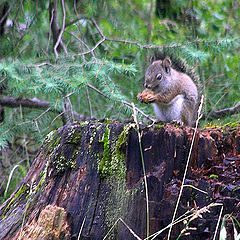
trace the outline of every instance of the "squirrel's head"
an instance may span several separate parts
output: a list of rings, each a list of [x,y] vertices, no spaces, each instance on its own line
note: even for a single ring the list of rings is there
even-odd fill
[[[163,60],[161,60],[153,61],[149,67],[147,69],[145,75],[145,82],[144,86],[147,88],[157,92],[160,91],[161,91],[161,89],[167,90],[169,84],[169,87],[172,83],[171,82],[171,75],[172,67],[171,69],[172,64],[170,58],[167,57]]]

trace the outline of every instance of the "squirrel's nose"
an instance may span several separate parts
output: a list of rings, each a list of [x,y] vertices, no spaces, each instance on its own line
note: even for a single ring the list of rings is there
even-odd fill
[[[148,84],[146,82],[144,85],[145,88],[148,88]]]

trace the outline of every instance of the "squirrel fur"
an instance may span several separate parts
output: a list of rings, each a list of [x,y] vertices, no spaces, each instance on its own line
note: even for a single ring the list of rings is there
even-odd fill
[[[144,86],[147,88],[143,92],[138,95],[138,100],[145,103],[152,103],[156,117],[159,121],[179,121],[185,125],[192,126],[193,124],[196,113],[196,108],[198,100],[198,90],[196,85],[190,76],[186,74],[186,68],[184,63],[178,62],[178,65],[173,66],[171,61],[169,57],[166,57],[162,60],[153,60],[151,64],[148,67],[145,74],[145,82]],[[194,75],[195,79],[197,77]]]

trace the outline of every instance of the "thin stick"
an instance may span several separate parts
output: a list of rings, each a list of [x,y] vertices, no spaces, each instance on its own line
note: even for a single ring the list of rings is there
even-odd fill
[[[57,59],[58,57],[58,55],[57,48],[59,44],[62,39],[62,36],[64,32],[65,28],[65,22],[66,14],[65,9],[64,0],[61,0],[62,6],[63,16],[62,23],[62,27],[56,43],[54,47],[54,52]],[[67,51],[65,47],[64,48],[64,44],[63,47],[64,51],[67,55]]]
[[[49,28],[49,37],[47,45],[46,51],[47,53],[49,48],[52,32],[51,28],[52,30],[52,25],[54,14],[54,9],[52,9],[51,14],[52,14],[51,17]]]
[[[107,95],[102,92],[101,91],[90,84],[87,84],[87,86],[88,86],[95,91],[98,92],[98,93],[106,98],[110,99]],[[151,118],[150,116],[146,114],[141,110],[136,107],[135,108],[137,112],[138,112],[153,122],[155,122],[155,119]],[[129,107],[132,111],[133,109],[132,104],[129,103],[123,100],[120,100],[118,101],[125,105]]]
[[[93,114],[92,113],[92,109],[91,100],[89,95],[88,86],[86,88],[86,92],[89,106],[90,118],[92,118]]]
[[[209,194],[207,192],[200,189],[192,185],[183,185],[183,187],[190,187],[198,191],[207,195]]]
[[[96,59],[96,57],[94,53],[94,51],[92,51],[88,45],[82,40],[73,33],[72,32],[64,31],[67,33],[71,35],[77,39],[81,44],[82,45],[84,45],[91,53],[94,59]]]
[[[86,218],[86,216],[85,216],[83,221],[79,232],[78,239],[76,240],[80,240],[80,238],[82,231]]]
[[[223,205],[222,205],[219,216],[215,231],[214,235],[213,240],[215,240],[217,235],[217,232],[220,222],[223,210]]]
[[[197,216],[196,212],[195,210],[193,213],[187,216],[182,218],[185,214],[181,216],[175,220],[173,220],[175,221],[169,224],[164,228],[153,234],[148,237],[150,238],[146,238],[143,240],[147,240],[151,238],[151,240],[155,239],[156,237],[164,231],[172,226],[184,221],[184,220],[188,220],[190,217],[195,218],[195,216]],[[218,203],[213,203],[209,204],[209,205],[202,208],[196,211],[198,212],[202,213],[208,211],[209,209],[209,208],[218,206],[222,206],[222,204]]]
[[[92,54],[95,49],[107,39],[104,38],[102,39],[91,49],[87,51],[81,53],[75,54],[79,56],[85,55],[91,53]]]
[[[142,240],[130,227],[126,224],[124,220],[120,218],[120,220],[127,228],[136,239],[141,240]]]
[[[127,228],[132,234],[133,236],[139,240],[143,240],[128,226],[122,218],[118,218],[110,229],[104,237],[103,240],[105,240],[109,234],[110,234],[113,229],[117,224],[120,220]]]
[[[134,103],[132,103],[133,113],[133,117],[136,124],[138,136],[138,140],[139,144],[141,158],[143,171],[144,179],[145,190],[146,204],[146,218],[147,224],[146,222],[147,234],[147,239],[149,236],[150,221],[149,208],[149,203],[148,192],[148,188],[146,172],[144,160],[142,145],[141,141],[141,137],[140,130],[137,118],[137,114],[136,109]]]

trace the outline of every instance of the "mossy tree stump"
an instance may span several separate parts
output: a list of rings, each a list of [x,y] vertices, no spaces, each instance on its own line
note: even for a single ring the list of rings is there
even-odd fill
[[[143,178],[143,170],[137,132],[134,123],[123,124],[118,122],[96,122],[74,123],[66,126],[49,134],[34,161],[30,170],[21,185],[0,208],[0,239],[79,239],[104,239],[135,239],[129,228],[143,240],[146,235],[146,207],[145,188]],[[221,129],[204,129],[197,132],[188,173],[177,216],[178,217],[193,208],[202,208],[216,202],[223,204],[223,214],[232,213],[236,218],[240,218],[239,202],[240,198],[240,126]],[[140,126],[142,134],[142,146],[148,185],[150,217],[150,235],[167,226],[171,221],[182,179],[194,130],[189,127],[176,127],[170,124],[161,125],[155,125],[151,127]],[[180,239],[211,239],[215,230],[220,210],[220,205],[201,212],[202,218],[198,217],[189,223],[189,227],[196,227],[187,231],[191,234]],[[176,239],[185,225],[181,222],[173,227],[171,239]],[[164,231],[154,239],[164,239],[168,233]],[[229,237],[232,230],[229,222]],[[117,221],[120,217],[124,221]]]

